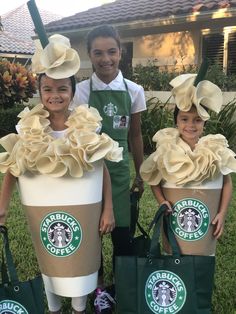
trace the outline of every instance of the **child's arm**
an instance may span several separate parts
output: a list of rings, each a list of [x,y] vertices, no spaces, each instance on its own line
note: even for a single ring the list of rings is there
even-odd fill
[[[139,173],[140,167],[143,161],[143,144],[141,128],[140,117],[141,113],[136,113],[131,115],[129,134],[129,143],[134,162],[134,163],[136,174],[131,190],[135,190],[136,187],[139,191],[140,196],[141,196],[144,190],[144,186],[142,178],[141,178]]]
[[[103,206],[100,221],[99,231],[103,234],[111,232],[114,229],[115,225],[115,221],[113,212],[112,195],[112,190],[110,176],[107,168],[104,162],[103,179]]]
[[[155,186],[151,186],[152,191],[156,199],[159,204],[159,205],[166,204],[168,207],[168,213],[171,213],[172,212],[172,208],[171,203],[167,200],[165,198],[162,191],[160,184],[159,184]]]
[[[229,175],[227,175],[223,177],[223,186],[221,196],[220,204],[218,212],[214,219],[213,218],[212,224],[214,225],[214,229],[215,229],[213,234],[216,238],[217,240],[222,234],[224,229],[224,225],[227,212],[231,199],[232,195],[232,183],[231,176]]]
[[[16,179],[10,172],[7,172],[4,177],[3,179],[1,191],[0,200],[0,225],[4,225],[5,224],[6,216],[10,201],[13,189],[15,185]]]

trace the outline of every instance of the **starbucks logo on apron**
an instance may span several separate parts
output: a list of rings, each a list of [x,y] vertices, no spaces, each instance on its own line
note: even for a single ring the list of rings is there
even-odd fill
[[[29,314],[27,310],[20,304],[17,302],[10,300],[3,300],[5,301],[0,301],[0,314]]]
[[[105,105],[103,109],[104,113],[108,116],[112,116],[116,114],[118,110],[117,106],[113,104],[110,102],[109,104]]]
[[[208,230],[209,226],[210,219],[209,210],[207,206],[202,202],[195,199],[187,198],[181,200],[174,204],[173,212],[171,216],[171,226],[175,234],[181,239],[187,241],[195,241],[200,239],[205,236]]]
[[[145,289],[145,296],[147,304],[153,313],[162,313],[171,314],[178,313],[184,305],[186,298],[187,291],[185,286],[181,278],[174,273],[169,271],[164,270],[160,270],[152,273],[149,277],[146,282]]]
[[[43,220],[40,227],[40,234],[41,240],[47,252],[55,256],[59,257],[63,257],[68,256],[74,253],[79,247],[81,243],[82,237],[82,230],[80,225],[76,218],[69,214],[64,212],[54,212],[47,215]]]

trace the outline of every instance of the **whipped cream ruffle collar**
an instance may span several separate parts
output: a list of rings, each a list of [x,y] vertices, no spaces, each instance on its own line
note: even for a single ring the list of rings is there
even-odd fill
[[[228,148],[228,143],[225,137],[220,134],[212,135],[208,135],[201,138],[196,145],[194,151],[192,151],[188,144],[183,141],[179,135],[179,131],[174,128],[166,128],[159,131],[154,135],[153,140],[156,144],[156,151],[149,156],[142,164],[140,170],[141,177],[150,185],[157,185],[163,180],[167,182],[175,184],[178,186],[183,186],[188,184],[197,185],[206,180],[211,180],[219,174],[227,175],[232,172],[236,172],[236,164],[235,153]]]
[[[96,109],[92,107],[79,106],[75,110],[69,117],[66,123],[67,127],[64,137],[55,139],[51,134],[52,132],[48,118],[49,114],[44,108],[41,103],[30,110],[27,108],[19,114],[20,120],[18,124],[19,134],[10,134],[0,139],[0,143],[6,151],[0,154],[0,172],[5,173],[9,170],[14,176],[18,177],[28,171],[37,174],[46,174],[55,177],[61,177],[65,175],[69,175],[73,177],[82,177],[85,171],[93,171],[94,168],[93,163],[104,158],[111,161],[118,162],[122,159],[122,153],[123,149],[117,142],[113,140],[105,133],[97,134],[96,131],[101,125],[101,117]]]

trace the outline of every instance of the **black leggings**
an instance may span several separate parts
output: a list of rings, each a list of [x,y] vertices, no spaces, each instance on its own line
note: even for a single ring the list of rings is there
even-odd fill
[[[115,227],[113,231],[111,233],[112,242],[113,246],[113,259],[112,257],[113,265],[113,270],[114,272],[115,262],[115,256],[129,255],[131,250],[130,237],[130,228],[128,227]],[[102,276],[103,274],[103,258],[102,256],[101,262],[101,266],[99,270],[99,276]]]

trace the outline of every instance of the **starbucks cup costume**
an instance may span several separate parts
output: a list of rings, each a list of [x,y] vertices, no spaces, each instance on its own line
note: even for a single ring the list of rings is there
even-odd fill
[[[193,151],[187,143],[182,140],[177,129],[173,128],[167,128],[157,132],[153,137],[153,141],[156,142],[156,151],[152,154],[143,162],[140,172],[142,177],[148,184],[153,185],[161,184],[163,194],[166,200],[171,202],[173,209],[171,216],[171,225],[181,250],[182,254],[197,255],[214,255],[216,247],[216,240],[213,234],[213,227],[211,223],[217,213],[219,208],[223,183],[223,176],[236,171],[236,164],[235,153],[228,148],[228,143],[224,136],[219,134],[204,136],[200,138]],[[204,120],[208,119],[209,115],[205,108],[209,108],[219,113],[222,101],[222,97],[220,89],[215,85],[208,81],[201,81],[196,87],[192,86],[196,75],[181,75],[170,82],[173,87],[172,92],[179,110],[185,111],[189,111],[192,105],[195,105],[199,116]],[[165,248],[168,252],[168,244],[166,238],[164,241]]]
[[[0,139],[0,144],[5,148],[6,152],[0,154],[0,171],[4,173],[8,171],[17,178],[18,186],[22,203],[24,205],[40,269],[42,273],[46,290],[58,295],[69,297],[77,297],[86,295],[96,289],[98,271],[100,264],[100,257],[101,245],[99,231],[99,223],[102,206],[103,166],[104,159],[116,162],[122,160],[122,148],[105,133],[99,134],[102,119],[97,110],[92,107],[80,106],[73,111],[65,123],[67,127],[64,131],[53,131],[50,126],[49,113],[41,103],[30,110],[27,108],[19,114],[20,120],[17,126],[18,134],[10,134]],[[44,73],[53,78],[64,78],[69,77],[77,72],[79,64],[79,58],[77,54],[70,46],[67,38],[60,35],[53,35],[49,40],[49,45],[43,50],[39,48],[33,58],[33,63],[38,72]]]
[[[131,100],[125,80],[124,81],[127,90],[93,90],[92,83],[92,78],[90,81],[90,94],[88,103],[97,109],[102,117],[102,131],[108,134],[113,139],[118,142],[121,147],[123,147],[123,160],[117,163],[113,163],[108,161],[106,162],[111,178],[113,202],[116,225],[116,227],[126,227],[130,225],[130,214],[129,207],[130,209],[129,191],[130,175],[129,166],[128,143],[127,138],[128,140],[129,121],[131,113]]]
[[[50,129],[47,117],[48,113],[42,105],[38,105],[30,111],[25,111],[20,114],[21,118],[19,125],[19,134],[11,134],[1,139],[0,142],[7,152],[1,154],[0,172],[9,171],[18,178],[18,185],[22,203],[25,208],[40,269],[43,275],[45,286],[48,290],[58,295],[72,297],[86,295],[95,289],[97,285],[97,271],[100,266],[100,254],[101,246],[99,232],[99,223],[101,212],[103,176],[103,158],[118,161],[122,158],[122,148],[108,136],[104,134],[97,134],[96,129],[101,119],[95,108],[78,107],[70,116],[67,123],[68,127],[58,139],[54,137],[54,132]]]

